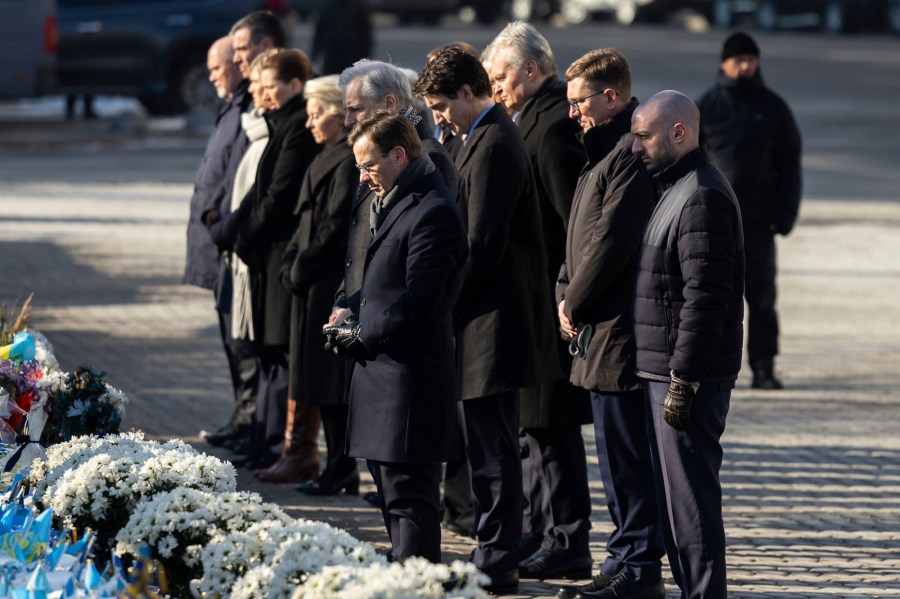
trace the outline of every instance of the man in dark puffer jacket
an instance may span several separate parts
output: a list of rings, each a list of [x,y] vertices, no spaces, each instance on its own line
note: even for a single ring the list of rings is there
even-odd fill
[[[701,115],[701,138],[705,143],[714,164],[721,169],[733,187],[741,208],[747,261],[746,292],[748,311],[748,360],[753,372],[752,387],[762,389],[781,389],[783,383],[774,375],[774,359],[778,352],[779,329],[776,308],[776,251],[775,234],[788,236],[796,221],[801,195],[801,137],[791,111],[785,101],[765,86],[759,68],[759,47],[749,35],[738,32],[731,35],[723,45],[721,68],[716,86],[705,93],[698,102]]]
[[[679,92],[663,91],[639,105],[632,118],[633,152],[643,160],[661,195],[646,230],[639,260],[634,312],[638,376],[646,380],[645,393],[652,414],[657,486],[665,494],[668,518],[664,530],[670,567],[683,597],[721,599],[726,597],[725,541],[719,473],[723,456],[720,439],[725,427],[731,392],[741,366],[744,265],[742,222],[737,200],[723,174],[713,166],[699,144],[699,111],[692,101]]]

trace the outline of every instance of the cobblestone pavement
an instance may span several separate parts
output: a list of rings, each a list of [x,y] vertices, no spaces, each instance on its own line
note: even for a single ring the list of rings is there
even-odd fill
[[[755,392],[743,375],[733,396],[722,468],[731,596],[735,599],[900,597],[900,385],[900,205],[895,203],[806,198],[797,232],[779,243],[783,346],[779,366],[788,389],[780,392]],[[186,137],[99,147],[30,152],[0,151],[0,301],[9,304],[35,291],[34,325],[49,336],[66,370],[85,362],[107,371],[109,380],[131,396],[126,423],[156,438],[180,437],[225,458],[228,453],[200,443],[197,431],[219,427],[230,411],[229,386],[210,293],[180,284],[191,177],[202,150],[203,140]],[[239,484],[281,504],[294,515],[328,521],[383,547],[387,542],[378,513],[356,497],[335,497],[313,501],[285,486],[260,485],[245,471],[239,471]],[[590,430],[584,429],[590,457],[593,506],[592,550],[596,559],[603,559],[605,538],[610,531]],[[464,558],[473,547],[470,541],[447,534],[445,558]],[[527,581],[522,584],[523,597],[550,597],[559,584]],[[674,583],[667,579],[668,597],[678,597]]]

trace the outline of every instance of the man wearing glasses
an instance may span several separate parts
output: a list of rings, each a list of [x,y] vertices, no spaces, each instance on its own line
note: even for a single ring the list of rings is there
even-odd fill
[[[348,456],[366,458],[378,489],[382,513],[392,545],[392,558],[398,562],[417,555],[439,564],[441,560],[439,498],[442,462],[452,458],[457,434],[458,379],[456,374],[452,316],[468,251],[465,228],[453,198],[442,176],[423,149],[413,124],[392,111],[380,111],[358,123],[349,136],[361,181],[374,195],[367,222],[373,234],[365,254],[358,319],[324,328],[328,343],[355,361],[349,391]]]
[[[590,391],[600,472],[614,530],[607,540],[608,557],[590,583],[580,588],[560,590],[559,597],[661,599],[666,595],[661,580],[661,560],[664,550],[658,519],[656,498],[647,425],[647,410],[640,379],[636,376],[636,348],[633,330],[633,292],[644,228],[657,200],[651,179],[639,158],[632,154],[631,118],[639,102],[631,96],[631,73],[627,60],[614,49],[593,50],[574,62],[565,73],[571,118],[580,124],[588,160],[577,183],[568,230],[565,260],[559,274],[556,293],[562,334],[569,340],[575,357],[570,382]]]

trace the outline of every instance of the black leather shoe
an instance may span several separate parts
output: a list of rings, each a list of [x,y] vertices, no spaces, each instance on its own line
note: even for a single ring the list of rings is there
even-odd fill
[[[452,520],[441,520],[441,528],[459,536],[475,538],[476,531],[473,529],[469,529]]]
[[[232,460],[232,464],[236,467],[241,468],[245,468],[249,470],[260,470],[270,467],[278,461],[280,454],[266,450],[265,449],[262,454],[254,457],[247,456],[244,460],[240,459]]]
[[[227,425],[212,433],[204,432],[200,435],[206,442],[213,446],[218,447],[229,441],[235,437],[235,433]]]
[[[362,499],[371,505],[380,508],[381,506],[381,501],[379,493],[377,491],[367,492],[368,493],[363,494]]]
[[[766,390],[779,390],[784,388],[782,382],[776,377],[771,369],[754,369],[753,373],[752,388]]]
[[[583,592],[594,592],[602,589],[609,585],[614,577],[601,572],[598,574],[594,575],[590,583],[577,587],[573,587],[569,586],[561,588],[556,595],[557,599],[573,599]]]
[[[486,570],[482,572],[487,575],[490,579],[489,583],[481,588],[492,595],[502,595],[513,594],[518,591],[519,583],[519,575],[517,570],[495,571]]]
[[[546,549],[541,549],[529,559],[519,563],[519,574],[521,578],[544,580],[550,578],[585,579],[590,578],[593,560],[590,555],[575,557],[569,557],[562,551],[553,551]]]
[[[530,532],[523,535],[518,542],[515,552],[516,559],[521,569],[523,563],[535,557],[541,548],[542,538]]]
[[[252,453],[254,449],[254,444],[251,438],[247,436],[242,436],[238,437],[233,437],[223,443],[224,447],[229,450],[240,455],[248,455]]]
[[[574,599],[665,599],[665,590],[662,581],[649,584],[635,582],[623,572],[614,576],[607,586],[597,591],[580,591]]]

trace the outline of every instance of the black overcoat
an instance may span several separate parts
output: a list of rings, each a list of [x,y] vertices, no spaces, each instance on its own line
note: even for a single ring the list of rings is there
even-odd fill
[[[465,230],[456,205],[437,170],[426,174],[397,182],[397,199],[367,248],[360,304],[361,339],[372,357],[355,364],[351,381],[348,432],[348,455],[393,463],[441,462],[456,456],[458,381],[456,377],[452,322],[452,309],[458,293],[461,273],[467,254]]]
[[[233,250],[248,266],[251,272],[251,286],[254,326],[257,342],[263,345],[288,347],[292,295],[281,282],[280,275],[283,255],[292,236],[296,232],[298,221],[295,211],[302,181],[308,167],[320,150],[305,124],[307,117],[304,98],[296,96],[281,108],[266,115],[272,134],[259,164],[255,183],[239,209],[238,234]]]
[[[566,261],[561,267],[557,287],[557,303],[565,298],[567,315],[578,328],[592,327],[593,333],[584,356],[574,359],[570,380],[573,384],[598,392],[622,392],[641,389],[641,383],[635,372],[636,349],[633,328],[633,306],[637,260],[645,228],[656,202],[657,195],[650,176],[640,159],[632,154],[631,118],[638,101],[632,98],[631,103],[613,118],[590,129],[582,138],[589,160],[578,182],[568,230]]]
[[[467,226],[470,252],[465,268],[460,298],[455,311],[462,376],[462,399],[471,399],[545,383],[561,378],[551,297],[547,287],[547,269],[537,196],[531,167],[520,132],[500,106],[495,104],[484,116],[469,136],[456,158],[460,179],[459,207]]]
[[[521,132],[534,174],[540,212],[548,270],[548,293],[553,294],[560,268],[565,258],[566,233],[576,183],[585,159],[584,149],[579,141],[580,126],[568,116],[569,106],[564,82],[553,76],[548,78],[534,96],[526,104],[516,121]],[[522,390],[520,394],[520,426],[524,428],[544,428],[589,423],[592,419],[588,393],[583,389],[574,387],[563,378],[541,386]],[[560,365],[564,375],[570,372],[572,363],[567,344],[557,335]],[[552,309],[552,317],[558,327],[556,310]]]
[[[350,206],[356,191],[354,157],[344,139],[334,146],[326,149],[313,160],[304,178],[296,211],[299,217],[298,228],[283,257],[282,281],[294,295],[291,315],[290,368],[291,396],[309,405],[331,405],[343,402],[347,360],[324,350],[322,328],[331,313],[335,288],[340,284],[346,252],[346,241],[349,228]]]

